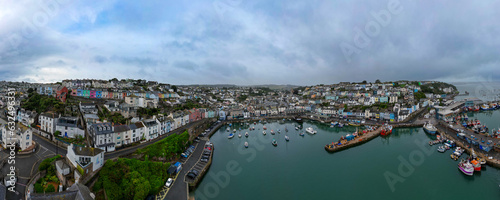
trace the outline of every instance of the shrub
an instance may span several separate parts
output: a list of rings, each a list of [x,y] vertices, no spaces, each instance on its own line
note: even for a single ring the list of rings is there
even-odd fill
[[[49,184],[45,190],[46,194],[47,193],[55,192],[55,187],[51,184]]]
[[[35,192],[38,193],[43,193],[43,188],[42,184],[37,182],[34,186]]]

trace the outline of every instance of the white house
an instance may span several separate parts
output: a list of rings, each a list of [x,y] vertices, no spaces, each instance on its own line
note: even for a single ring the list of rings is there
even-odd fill
[[[31,111],[23,109],[20,109],[18,112],[17,118],[18,122],[19,122],[27,126],[29,126],[35,122],[36,115],[37,115],[36,111]]]
[[[106,152],[114,151],[115,149],[116,142],[115,142],[113,126],[108,122],[104,123],[100,123],[92,124],[88,129],[88,131],[92,139],[92,142],[95,148],[98,148],[103,150]]]
[[[143,137],[145,138],[144,134],[145,132],[145,128],[143,123],[141,122],[135,122],[137,123],[130,124],[129,127],[131,132],[131,136],[132,142],[136,142],[140,141]]]
[[[75,146],[72,144],[70,144],[67,149],[68,150],[66,156],[70,164],[75,168],[79,167],[83,169],[84,175],[98,170],[104,165],[104,151],[98,148],[83,147]]]
[[[56,129],[56,125],[57,121],[60,116],[61,115],[55,115],[57,114],[50,112],[46,112],[48,113],[44,113],[39,116],[39,122],[41,129],[42,130],[51,134],[53,134],[54,133]]]
[[[6,124],[1,126],[0,131],[1,139],[0,143],[3,148],[6,149],[8,145],[12,144],[13,143],[17,145],[21,150],[25,150],[33,144],[32,141],[32,133],[31,129],[23,125],[24,124],[17,123],[13,135],[10,134],[9,128]]]
[[[85,133],[83,129],[79,126],[77,117],[61,117],[57,119],[55,131],[59,131],[61,133],[61,137],[76,138],[78,135],[85,136]]]
[[[146,140],[150,140],[154,139],[158,137],[160,128],[160,124],[158,123],[156,119],[148,119],[143,121],[145,128],[145,130]]]

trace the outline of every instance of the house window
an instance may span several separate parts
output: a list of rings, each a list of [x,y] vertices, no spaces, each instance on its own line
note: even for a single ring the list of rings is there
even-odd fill
[[[28,140],[29,140],[29,136],[31,135],[27,135],[26,138]]]

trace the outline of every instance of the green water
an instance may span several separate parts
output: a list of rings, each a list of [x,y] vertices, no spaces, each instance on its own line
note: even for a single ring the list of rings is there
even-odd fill
[[[464,176],[457,168],[457,162],[450,159],[450,152],[440,153],[436,151],[436,146],[430,148],[427,143],[431,138],[420,129],[395,129],[390,137],[384,138],[380,137],[360,146],[332,154],[324,151],[324,145],[338,140],[341,136],[355,131],[353,127],[340,129],[313,122],[303,122],[304,131],[309,125],[319,132],[315,135],[300,136],[293,126],[297,123],[287,121],[284,125],[276,122],[265,124],[268,128],[266,137],[262,135],[262,124],[254,125],[261,130],[249,131],[250,137],[228,139],[225,126],[212,136],[211,140],[215,145],[215,152],[211,168],[193,194],[198,199],[219,199],[223,200],[246,199],[411,199],[500,199],[500,170],[489,167],[471,177]],[[392,174],[392,181],[397,180],[391,190],[385,174]],[[402,173],[397,172],[402,162],[408,162],[413,171],[402,166]],[[285,143],[285,125],[289,130],[290,141]],[[270,135],[270,130],[282,129],[282,134]],[[271,145],[272,137],[278,140],[277,148]],[[244,141],[248,141],[251,146],[247,149],[243,148]],[[242,135],[249,130],[242,130]]]

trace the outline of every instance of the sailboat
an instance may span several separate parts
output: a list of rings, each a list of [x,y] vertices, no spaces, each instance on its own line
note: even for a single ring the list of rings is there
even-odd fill
[[[287,135],[285,135],[285,139],[288,143],[289,140],[289,136]]]

